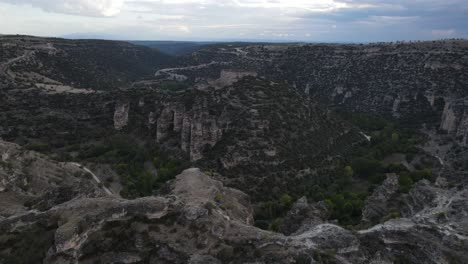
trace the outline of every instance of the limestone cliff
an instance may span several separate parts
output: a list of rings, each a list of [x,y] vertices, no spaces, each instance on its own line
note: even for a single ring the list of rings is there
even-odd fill
[[[40,262],[45,263],[87,263],[91,262],[122,263],[288,263],[327,261],[337,263],[393,263],[397,261],[408,261],[412,263],[444,263],[455,260],[462,263],[467,261],[466,249],[467,230],[463,220],[467,210],[466,189],[455,191],[445,191],[429,186],[421,186],[422,190],[431,191],[430,199],[424,208],[405,218],[395,219],[369,229],[353,232],[329,223],[310,223],[293,235],[288,236],[258,229],[252,226],[252,210],[247,195],[239,191],[224,187],[222,183],[211,178],[197,169],[193,168],[185,171],[172,182],[168,196],[149,197],[132,200],[119,199],[110,196],[91,198],[81,197],[59,203],[42,211],[28,210],[0,220],[1,239],[0,244],[0,261],[6,263]],[[0,204],[2,212],[6,205]],[[25,247],[35,249],[25,251]]]

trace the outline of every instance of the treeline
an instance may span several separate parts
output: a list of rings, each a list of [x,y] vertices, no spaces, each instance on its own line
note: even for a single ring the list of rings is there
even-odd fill
[[[122,197],[129,198],[134,198],[152,195],[154,191],[160,188],[164,183],[178,175],[183,169],[187,167],[186,163],[180,160],[172,159],[155,144],[140,143],[125,134],[117,134],[110,137],[102,142],[85,148],[81,148],[78,157],[79,160],[94,160],[103,163],[112,164],[119,176],[123,188],[121,192]]]
[[[385,166],[383,162],[386,157],[393,154],[402,154],[407,163],[412,163],[416,157],[423,156],[421,151],[417,146],[425,141],[425,137],[418,131],[414,129],[408,129],[383,118],[361,114],[348,113],[339,115],[361,130],[366,136],[370,136],[370,140],[364,140],[361,144],[354,146],[352,150],[334,170],[324,173],[311,174],[305,177],[304,193],[290,194],[294,199],[306,195],[309,201],[324,201],[330,211],[330,220],[338,220],[340,225],[350,227],[360,223],[365,199],[371,194],[375,187],[379,186],[385,178],[386,173],[395,173],[399,175],[400,191],[404,193],[408,192],[414,183],[424,178],[433,179],[431,168],[433,166],[432,161],[420,158],[414,166],[415,170],[411,171],[402,164],[392,164]],[[265,201],[256,212],[256,226],[266,229],[274,230],[289,208],[279,201]]]

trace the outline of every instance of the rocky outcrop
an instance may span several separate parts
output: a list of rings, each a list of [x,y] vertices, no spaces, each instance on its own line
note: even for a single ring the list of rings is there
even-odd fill
[[[210,47],[196,52],[194,65],[213,60],[227,62],[227,64],[218,64],[217,69],[218,74],[226,70],[238,68],[244,71],[253,71],[273,81],[289,83],[305,96],[317,100],[323,104],[341,108],[348,111],[372,113],[395,118],[410,124],[428,124],[432,126],[441,126],[440,110],[433,104],[436,98],[466,98],[467,70],[467,51],[466,41],[437,41],[437,42],[372,44],[366,45],[301,44],[280,46],[264,45],[249,45],[225,47]],[[198,78],[212,79],[203,72],[199,72]],[[450,113],[448,113],[445,126],[450,124]],[[226,54],[238,54],[241,51],[242,56],[229,56]]]
[[[466,97],[465,99],[449,100],[445,103],[445,105],[442,116],[442,121],[440,127],[440,129],[444,130],[456,136],[459,141],[461,145],[466,146],[468,142],[468,100]]]
[[[159,70],[158,52],[118,42],[51,40],[27,37],[1,37],[0,82],[0,137],[38,150],[50,151],[53,158],[64,160],[78,158],[77,149],[101,142],[117,131],[130,134],[141,144],[158,142],[159,147],[179,159],[188,157],[192,163],[210,171],[210,176],[197,169],[186,170],[160,190],[161,196],[127,200],[112,196],[88,170],[78,164],[55,161],[15,144],[0,141],[0,263],[328,263],[467,263],[467,195],[464,170],[466,151],[456,145],[439,158],[436,145],[433,154],[441,162],[437,184],[422,179],[408,194],[397,194],[398,180],[393,174],[367,199],[363,215],[364,220],[384,222],[368,229],[352,231],[325,221],[327,210],[321,203],[309,204],[306,199],[299,199],[284,219],[282,234],[261,230],[252,226],[253,218],[249,195],[255,201],[276,199],[278,194],[304,192],[304,183],[323,172],[328,175],[349,148],[366,139],[350,125],[334,117],[329,107],[388,116],[417,125],[436,126],[456,137],[459,143],[466,144],[467,119],[466,98],[466,42],[402,44],[339,45],[213,45],[179,61],[182,66],[165,65],[166,69]],[[400,209],[401,216],[387,222],[386,213],[394,207]],[[453,163],[459,163],[455,176],[451,177]],[[184,83],[166,82],[165,76]]]
[[[114,128],[117,130],[121,130],[125,127],[126,127],[128,123],[130,107],[130,103],[128,102],[118,102],[115,107],[114,118]]]
[[[218,89],[226,87],[232,85],[236,82],[246,77],[252,76],[253,77],[257,77],[258,73],[251,71],[247,71],[227,69],[223,69],[220,73],[220,77],[217,79],[207,79],[209,80],[198,79],[195,87],[202,90],[206,89],[210,87],[218,88]]]
[[[203,90],[191,89],[167,97],[159,109],[151,109],[153,121],[156,115],[156,139],[159,144],[173,148],[186,154],[192,161],[219,172],[226,176],[225,180],[232,186],[254,195],[264,192],[256,188],[268,189],[272,182],[263,183],[263,178],[253,176],[252,167],[262,173],[274,173],[278,181],[277,185],[294,188],[295,184],[285,184],[294,178],[286,176],[287,171],[296,170],[297,158],[297,153],[303,153],[303,166],[325,158],[327,152],[349,147],[352,143],[364,140],[356,131],[325,113],[319,107],[298,95],[291,87],[270,82],[261,78],[245,77],[226,87],[209,87]],[[247,184],[246,177],[250,178]]]
[[[284,218],[281,226],[280,227],[280,232],[286,235],[290,235],[294,233],[299,234],[303,233],[311,228],[320,224],[324,223],[328,216],[328,212],[327,208],[323,202],[318,203],[314,204],[309,204],[306,197],[302,197],[295,202]]]
[[[378,222],[385,216],[389,213],[392,208],[397,202],[397,193],[399,189],[399,175],[393,174],[387,174],[387,177],[381,185],[377,187],[374,191],[370,196],[366,198],[364,206],[362,213],[362,220],[366,222]]]
[[[0,251],[0,261],[5,262],[37,261],[47,263],[85,263],[90,262],[123,263],[244,263],[248,262],[279,263],[295,263],[301,259],[311,260],[321,254],[340,263],[344,261],[340,255],[352,255],[356,253],[352,246],[359,242],[351,233],[337,226],[326,224],[317,226],[300,235],[289,237],[261,230],[250,226],[252,219],[251,209],[246,195],[239,191],[223,187],[221,183],[210,178],[196,169],[188,169],[177,177],[173,184],[171,194],[165,197],[154,197],[142,198],[131,201],[112,198],[77,199],[64,203],[44,212],[30,212],[0,221],[0,229],[6,238],[0,241],[1,247],[9,251]],[[37,245],[39,241],[35,239],[28,241],[37,250],[19,255],[17,246],[27,242],[28,232],[32,231],[44,234],[41,248]],[[336,255],[326,253],[332,248],[338,249]]]
[[[329,223],[313,223],[290,236],[261,230],[252,226],[252,211],[247,195],[239,191],[224,187],[222,183],[211,178],[197,169],[193,168],[185,171],[172,182],[169,194],[162,197],[148,197],[129,201],[110,197],[81,198],[61,203],[42,212],[29,211],[0,220],[1,241],[0,261],[7,263],[30,261],[48,263],[87,263],[91,262],[122,263],[288,263],[327,261],[337,263],[390,263],[405,261],[413,263],[441,263],[457,261],[463,263],[468,260],[466,244],[467,234],[465,219],[468,207],[466,190],[443,194],[450,198],[444,201],[439,198],[435,199],[434,207],[424,209],[411,217],[395,219],[368,229],[354,232]],[[297,212],[311,207],[302,199],[292,207]],[[35,249],[18,254],[26,244]],[[39,235],[31,238],[30,233]],[[439,212],[447,212],[442,216]]]
[[[406,218],[398,218],[358,232],[362,237],[362,241],[367,241],[366,245],[374,244],[374,257],[384,257],[408,261],[412,263],[442,263],[447,262],[464,263],[468,257],[466,253],[467,248],[466,243],[468,239],[468,227],[466,223],[468,190],[464,188],[445,189],[432,185],[428,180],[422,180],[416,184],[409,194],[405,203],[407,209],[402,210],[402,215]],[[411,250],[411,254],[404,254],[404,250]]]
[[[187,111],[185,106],[177,103],[170,104],[163,109],[157,121],[157,132],[156,136],[157,142],[162,143],[169,137],[174,134],[178,136],[181,150],[188,154],[191,161],[197,161],[203,158],[203,152],[214,146],[220,140],[222,136],[221,122],[227,122],[227,120],[221,120],[218,116],[210,115],[209,111],[209,107],[206,102],[195,102]]]
[[[53,161],[46,157],[33,151],[28,151],[21,148],[17,145],[0,140],[0,152],[2,155],[2,160],[0,164],[0,215],[6,217],[19,214],[32,209],[43,210],[47,210],[58,204],[71,200],[78,197],[97,197],[106,196],[106,194],[98,185],[86,171],[70,163],[64,163]]]

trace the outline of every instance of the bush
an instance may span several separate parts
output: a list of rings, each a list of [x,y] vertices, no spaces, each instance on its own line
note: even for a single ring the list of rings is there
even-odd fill
[[[326,207],[331,211],[331,219],[337,219],[341,225],[352,225],[357,224],[360,220],[364,203],[363,199],[366,195],[360,195],[356,193],[350,193],[346,192],[332,195],[329,199],[325,200]]]
[[[163,183],[179,174],[184,167],[182,163],[178,161],[165,158],[161,153],[158,147],[150,144],[149,146],[138,144],[127,135],[123,134],[117,134],[107,138],[103,143],[82,148],[79,157],[86,159],[91,158],[114,164],[116,172],[119,174],[123,187],[121,195],[126,198],[135,198],[143,196],[151,195],[155,189],[160,188]],[[152,162],[158,170],[157,176],[152,172],[145,169],[145,162]]]
[[[280,199],[275,201],[270,201],[262,203],[255,209],[255,226],[264,229],[272,230],[273,231],[277,231],[277,230],[281,224],[280,221],[286,215],[290,208],[293,203],[293,198],[287,194],[285,194],[280,197]]]
[[[402,193],[408,193],[410,190],[412,186],[413,182],[412,178],[406,173],[402,173],[399,177],[399,188]]]
[[[383,171],[383,170],[382,166],[380,162],[374,159],[362,157],[361,157],[354,159],[351,164],[355,174],[360,177],[364,179],[370,180],[375,175]]]
[[[214,199],[215,202],[219,204],[222,204],[223,202],[223,197],[220,193],[216,193]]]
[[[441,221],[447,218],[447,213],[445,212],[439,212],[436,217],[437,217],[437,220],[440,221]]]
[[[414,183],[422,179],[426,179],[430,180],[433,174],[431,169],[424,169],[420,170],[414,171],[410,173],[410,176]]]
[[[31,143],[27,145],[26,144],[26,149],[38,152],[45,153],[50,152],[51,150],[51,146],[49,144],[45,143]]]
[[[348,167],[347,165],[344,169],[344,173],[343,171],[345,177],[350,178],[353,176],[354,172],[352,167],[348,165]]]
[[[280,200],[281,204],[285,209],[290,207],[291,206],[293,201],[292,197],[287,194],[285,194],[281,196]]]
[[[408,163],[410,163],[414,160],[415,156],[413,153],[407,153],[406,156],[406,158],[405,158]]]
[[[389,173],[397,173],[397,174],[401,172],[408,172],[408,170],[404,165],[400,164],[389,164],[385,169],[386,172]]]
[[[383,223],[391,219],[397,218],[401,217],[401,216],[400,212],[396,211],[391,211],[391,212],[382,218],[381,221]]]
[[[279,232],[280,227],[282,224],[283,223],[283,219],[281,218],[276,218],[275,220],[271,222],[268,229],[275,232]]]
[[[234,255],[234,250],[232,247],[228,246],[227,246],[223,248],[217,253],[217,257],[224,263],[230,262],[233,259]]]

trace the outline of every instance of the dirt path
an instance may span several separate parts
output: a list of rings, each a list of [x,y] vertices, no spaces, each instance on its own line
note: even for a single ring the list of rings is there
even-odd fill
[[[78,163],[72,162],[71,164],[78,167],[82,169],[91,175],[92,175],[93,179],[99,184],[103,183],[102,182],[91,170],[84,166]],[[112,195],[114,194],[108,189],[108,188],[103,185],[102,184],[102,188],[107,194]]]
[[[13,77],[8,74],[8,69],[11,65],[12,64],[16,62],[26,58],[30,56],[35,52],[33,51],[26,50],[24,54],[20,56],[9,60],[1,64],[0,65],[0,74],[2,74],[6,76],[7,78],[11,78]]]
[[[23,55],[20,56],[12,59],[10,59],[0,65],[0,74],[2,74],[7,78],[11,79],[14,77],[8,74],[8,69],[11,65],[12,64],[16,62],[24,59],[34,54],[34,51],[28,50],[26,50]]]
[[[167,75],[169,79],[181,81],[185,81],[187,78],[187,76],[180,74],[176,73],[177,71],[184,70],[189,70],[200,69],[208,67],[212,65],[221,64],[228,64],[225,62],[221,62],[211,61],[213,62],[192,66],[183,67],[177,68],[169,68],[158,70],[155,74],[156,77],[161,76]]]

